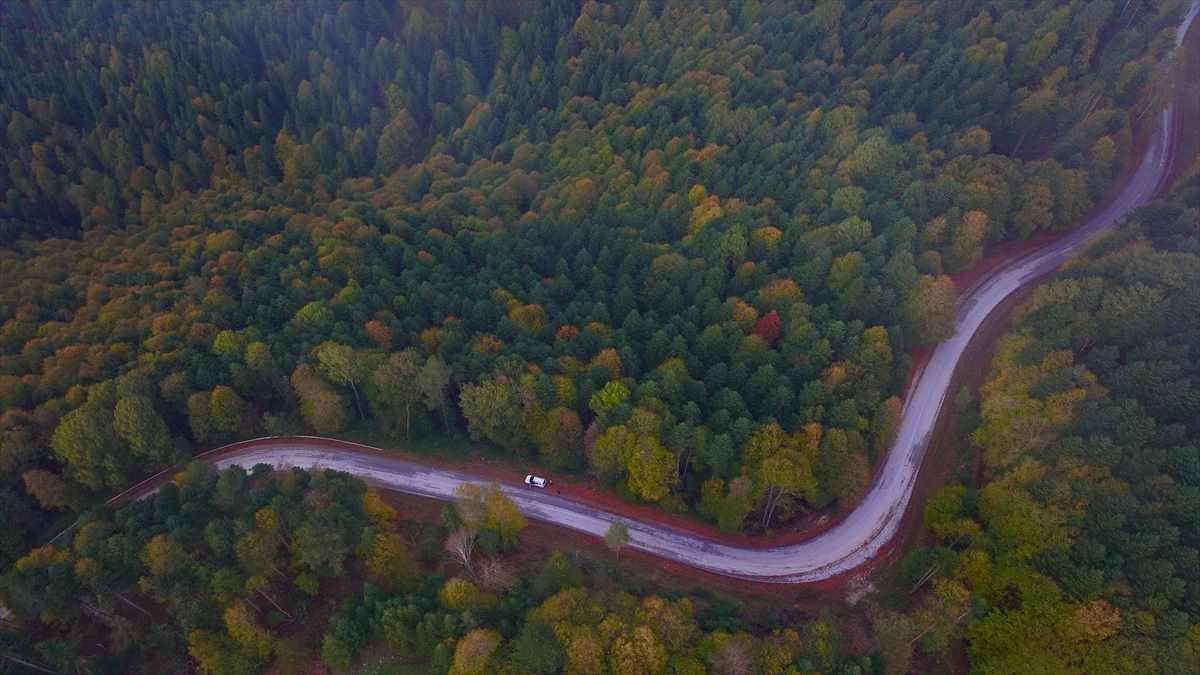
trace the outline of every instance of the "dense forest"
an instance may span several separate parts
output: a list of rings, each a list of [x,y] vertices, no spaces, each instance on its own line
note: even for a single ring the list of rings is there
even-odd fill
[[[962,421],[983,462],[985,479],[979,490],[953,483],[930,499],[923,516],[937,545],[906,555],[893,590],[862,610],[871,627],[828,613],[806,621],[744,620],[736,603],[682,594],[588,588],[614,572],[558,550],[533,566],[519,562],[525,519],[495,485],[463,485],[437,524],[406,519],[358,479],[339,472],[233,468],[220,474],[208,463],[191,463],[151,497],[88,512],[58,540],[25,554],[0,581],[6,608],[34,629],[0,632],[0,653],[32,667],[82,673],[203,673],[310,672],[315,659],[340,671],[383,648],[428,673],[768,674],[773,675],[900,673],[964,644],[974,670],[983,673],[1197,672],[1200,603],[1199,385],[1200,319],[1200,168],[1198,161],[1165,198],[1143,207],[1014,311],[1014,331],[1002,337],[974,414]],[[616,556],[629,539],[615,528],[605,540]],[[384,361],[385,366],[419,368],[406,357]],[[781,433],[764,426],[753,438]],[[111,387],[134,387],[129,377]]]
[[[979,491],[960,484],[948,486],[930,500],[924,515],[940,545],[910,553],[901,570],[910,586],[930,588],[929,596],[906,614],[884,614],[877,625],[888,627],[880,640],[892,672],[904,673],[915,649],[936,653],[964,631],[972,664],[982,673],[1196,672],[1200,664],[1200,265],[1200,161],[1168,199],[1152,202],[1132,215],[1128,223],[1091,246],[1085,261],[1067,267],[1014,313],[1015,329],[1000,340],[989,377],[979,394],[978,414],[968,422],[987,477]]]
[[[316,660],[340,670],[353,666],[370,646],[384,645],[423,667],[417,672],[459,675],[588,673],[641,674],[765,673],[775,675],[838,671],[850,675],[871,672],[871,655],[844,655],[835,623],[827,616],[793,627],[754,627],[738,616],[736,603],[588,589],[577,558],[559,551],[548,555],[538,568],[520,575],[506,554],[516,550],[525,519],[495,486],[462,485],[456,505],[445,507],[441,525],[398,520],[395,510],[356,478],[337,472],[278,471],[261,464],[248,473],[236,467],[218,475],[211,464],[194,463],[152,497],[90,514],[57,543],[30,551],[0,582],[9,608],[38,629],[18,634],[0,631],[0,650],[29,666],[65,673],[193,673],[228,675],[259,672],[269,663],[280,673],[312,673]]]
[[[970,266],[991,243],[1069,227],[1105,193],[1168,91],[1173,33],[1184,3],[759,3],[660,2],[12,3],[0,7],[0,117],[4,117],[0,262],[0,513],[12,526],[0,534],[0,558],[14,561],[53,517],[212,444],[266,432],[391,433],[397,443],[466,435],[549,467],[589,471],[626,497],[697,512],[730,531],[773,527],[812,510],[853,504],[891,433],[912,345],[937,343],[953,330],[954,273]]]
[[[493,486],[465,486],[438,523],[407,519],[348,474],[190,464],[150,498],[97,509],[97,502],[206,448],[257,435],[312,432],[419,450],[487,445],[525,466],[590,475],[624,499],[700,516],[727,532],[757,533],[855,504],[893,435],[912,348],[940,343],[954,332],[956,280],[994,245],[1070,228],[1106,197],[1171,92],[1183,2],[1083,0],[945,2],[732,0],[231,2],[0,3],[0,419],[0,578],[2,667],[68,673],[299,672],[318,660],[339,671],[384,648],[431,673],[906,673],[961,647],[979,672],[1194,672],[1200,660],[1200,387],[1200,171],[1093,246],[1018,310],[977,403],[960,399],[983,476],[944,488],[924,509],[933,544],[905,555],[895,582],[852,623],[831,616],[748,621],[730,603],[609,578],[604,564],[557,552],[529,564],[518,540],[525,520]],[[625,539],[615,529],[607,539],[616,560]]]

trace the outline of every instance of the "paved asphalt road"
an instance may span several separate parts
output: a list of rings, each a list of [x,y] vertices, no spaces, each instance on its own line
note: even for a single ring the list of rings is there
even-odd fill
[[[1063,261],[1082,250],[1088,240],[1152,197],[1165,175],[1170,154],[1173,110],[1164,110],[1137,171],[1118,197],[1098,216],[1068,236],[1018,260],[975,284],[959,301],[956,336],[937,347],[907,401],[897,439],[861,505],[832,528],[808,540],[795,544],[764,548],[725,544],[659,525],[635,521],[556,496],[552,491],[504,486],[527,516],[600,537],[614,520],[624,522],[630,530],[632,547],[675,562],[726,576],[770,582],[812,582],[837,576],[869,562],[895,535],[910,500],[928,440],[947,393],[952,374],[966,346],[987,315],[1018,288],[1056,269]],[[451,498],[455,485],[473,478],[467,474],[432,468],[399,459],[323,446],[318,438],[264,439],[216,461],[221,468],[235,463],[249,468],[257,463],[338,469],[355,474],[374,484],[403,492],[442,499]],[[1200,8],[1200,0],[1193,0],[1191,10],[1179,33],[1179,42]]]

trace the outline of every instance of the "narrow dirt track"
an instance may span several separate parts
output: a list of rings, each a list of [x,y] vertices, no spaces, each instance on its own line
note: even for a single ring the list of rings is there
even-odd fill
[[[602,536],[613,522],[624,522],[630,530],[631,547],[665,559],[724,576],[770,583],[802,583],[836,578],[869,562],[896,536],[910,501],[929,439],[945,401],[952,376],[967,346],[986,318],[1012,293],[1057,269],[1064,261],[1080,252],[1090,239],[1154,196],[1168,172],[1174,138],[1173,107],[1162,112],[1136,172],[1115,199],[1097,216],[1068,235],[1006,265],[973,284],[959,300],[956,336],[937,347],[909,393],[896,440],[861,504],[835,526],[807,540],[773,547],[742,546],[713,541],[698,535],[658,524],[636,521],[542,491],[507,485],[505,489],[527,516],[590,535]],[[306,468],[323,467],[347,471],[383,488],[439,499],[450,499],[457,484],[478,479],[470,474],[431,467],[385,455],[378,449],[314,437],[256,439],[208,453],[218,466],[268,464]],[[117,498],[139,498],[152,492],[159,483],[152,478]],[[1177,45],[1200,10],[1200,0],[1193,0],[1188,16],[1178,30]]]

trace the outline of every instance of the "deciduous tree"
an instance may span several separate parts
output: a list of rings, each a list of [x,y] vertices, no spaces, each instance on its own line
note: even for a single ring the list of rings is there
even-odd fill
[[[618,381],[610,381],[600,390],[593,394],[589,401],[589,408],[598,415],[602,415],[613,409],[613,408],[629,399],[630,393],[628,389]]]
[[[526,525],[526,519],[514,502],[505,494],[500,484],[496,482],[490,482],[484,488],[484,496],[487,513],[487,527],[495,529],[499,532],[502,546],[506,548],[514,547],[518,542],[519,535]]]
[[[66,509],[77,510],[83,502],[83,495],[78,486],[48,471],[37,469],[25,472],[22,476],[27,491],[41,504],[43,508],[62,511]]]
[[[147,396],[136,395],[123,398],[115,405],[113,425],[119,435],[127,442],[134,453],[152,461],[156,464],[161,463],[173,455],[172,445],[165,422],[154,408],[153,403]]]
[[[454,658],[450,671],[450,675],[481,675],[488,672],[488,665],[493,653],[502,641],[502,637],[497,630],[480,628],[466,634],[455,644]]]
[[[525,412],[517,397],[516,387],[507,382],[502,382],[492,379],[473,385],[465,385],[460,396],[460,402],[464,415],[467,419],[471,436],[476,439],[490,441],[505,449],[516,452],[520,457]]]
[[[365,419],[358,390],[358,384],[366,375],[364,365],[360,356],[352,347],[334,342],[329,342],[321,344],[314,350],[321,372],[336,384],[350,387],[361,419]]]
[[[667,663],[667,655],[666,650],[650,628],[646,626],[637,626],[617,637],[613,644],[610,656],[610,662],[614,672],[620,675],[655,675],[664,671]]]
[[[221,385],[214,388],[210,400],[210,416],[212,432],[222,439],[230,438],[241,428],[244,402],[240,396],[229,387]]]
[[[447,581],[439,593],[439,600],[443,606],[452,611],[461,612],[483,604],[486,600],[484,595],[471,581],[458,577],[454,577]]]
[[[422,394],[419,382],[421,367],[419,355],[413,349],[391,355],[387,361],[379,365],[371,375],[369,397],[378,414],[389,420],[403,417],[409,446],[412,442],[411,425],[411,409],[413,404],[421,400]]]
[[[117,487],[124,484],[126,460],[121,457],[117,444],[115,432],[112,428],[109,415],[98,406],[89,404],[63,415],[51,438],[51,445],[57,458],[67,467],[69,475],[87,487],[98,488],[106,485]]]
[[[658,439],[650,435],[642,435],[633,443],[626,447],[626,454],[623,460],[630,490],[647,501],[654,502],[662,500],[669,494],[670,488],[677,478],[675,471],[675,456],[665,449]]]
[[[905,312],[916,341],[921,344],[930,345],[946,340],[954,335],[956,328],[956,306],[957,298],[953,281],[947,276],[935,277],[923,274],[919,279],[916,287],[909,295],[905,304]]]
[[[608,529],[604,536],[605,545],[618,557],[621,550],[630,543],[631,539],[627,526],[623,523],[619,522],[613,522]]]
[[[276,638],[268,631],[260,626],[244,603],[238,602],[226,609],[223,617],[226,628],[230,635],[243,647],[259,659],[264,659],[272,653]]]
[[[441,357],[435,355],[426,360],[417,376],[417,384],[424,398],[426,406],[431,410],[437,409],[441,411],[443,421],[447,436],[451,436],[447,406],[447,396],[451,374],[449,369]]]
[[[404,540],[399,534],[391,531],[383,531],[375,535],[370,555],[366,562],[371,581],[388,592],[392,592],[399,586],[415,581],[419,574],[415,560]]]
[[[476,532],[465,528],[452,532],[447,538],[444,545],[444,550],[451,561],[462,566],[469,576],[473,579],[477,576],[475,571],[474,554],[475,547],[478,541],[478,536]]]

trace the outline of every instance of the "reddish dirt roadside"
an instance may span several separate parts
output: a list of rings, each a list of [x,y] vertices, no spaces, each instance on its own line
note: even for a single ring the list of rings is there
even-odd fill
[[[964,386],[976,393],[990,370],[991,358],[999,338],[1011,329],[1011,311],[1031,297],[1037,287],[1037,283],[1024,287],[1002,302],[980,327],[974,338],[969,343],[952,378],[947,399],[939,415],[923,459],[920,472],[899,533],[870,566],[874,569],[879,569],[896,561],[908,550],[927,536],[922,515],[927,499],[944,485],[947,477],[955,465],[963,439],[959,435],[959,411],[952,400]]]
[[[655,588],[690,592],[700,587],[717,594],[774,609],[786,606],[800,610],[816,601],[834,601],[840,596],[839,584],[807,585],[802,591],[798,585],[776,584],[741,580],[705,572],[630,549],[622,550],[617,557],[597,538],[546,522],[530,520],[521,534],[522,546],[516,557],[518,563],[534,556],[536,551],[561,551],[571,554],[577,553],[585,559],[615,565]],[[397,509],[399,517],[428,522],[438,521],[445,503],[435,499],[388,491],[384,498]]]
[[[802,540],[830,527],[837,521],[829,518],[799,534],[788,531],[757,537],[724,533],[714,527],[683,516],[667,513],[655,505],[624,502],[612,491],[602,489],[594,479],[575,476],[557,476],[552,472],[536,469],[538,474],[552,480],[548,488],[574,500],[640,520],[658,523],[712,539],[745,546],[768,547]],[[404,459],[430,466],[471,474],[485,480],[497,481],[506,484],[522,484],[527,472],[518,466],[516,460],[503,460],[474,457],[468,462],[447,462],[428,455],[397,449],[384,450],[347,441],[323,438],[313,440],[327,447],[348,449],[357,452]],[[176,465],[140,482],[111,500],[108,504],[118,504],[170,481],[183,469],[183,465]],[[193,461],[212,461],[239,451],[263,439],[251,439],[202,453],[193,457]]]

